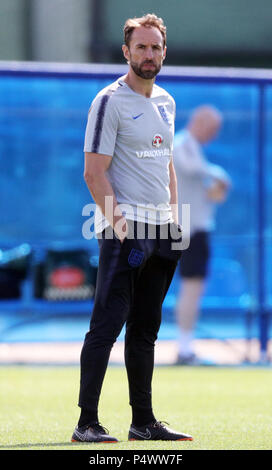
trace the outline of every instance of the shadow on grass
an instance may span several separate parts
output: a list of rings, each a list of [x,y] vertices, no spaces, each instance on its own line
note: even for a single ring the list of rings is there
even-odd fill
[[[42,443],[33,443],[35,444],[30,443],[26,443],[10,445],[0,445],[0,450],[9,449],[29,448],[29,449],[37,447],[42,447],[46,448],[55,447],[71,447],[75,448],[82,445],[88,447],[86,446],[100,445],[104,443],[97,443],[83,442],[73,443],[68,441],[66,442],[62,442]],[[122,442],[120,441],[117,443],[113,445],[119,444]]]

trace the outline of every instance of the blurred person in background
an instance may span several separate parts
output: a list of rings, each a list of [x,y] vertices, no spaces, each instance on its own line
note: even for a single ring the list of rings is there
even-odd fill
[[[177,365],[207,365],[212,362],[199,359],[193,349],[194,332],[199,315],[201,299],[204,293],[205,285],[208,274],[208,267],[210,256],[210,233],[215,225],[215,212],[217,204],[221,204],[225,201],[231,183],[230,178],[224,169],[209,162],[204,154],[202,146],[214,139],[222,125],[222,114],[212,106],[204,105],[195,109],[191,116],[185,129],[177,132],[174,142],[174,163],[177,177],[178,191],[179,223],[182,223],[182,204],[190,204],[190,224],[189,247],[183,251],[179,266],[181,280],[176,309],[176,317],[179,330]]]
[[[172,97],[163,89],[154,84],[155,78],[161,67],[166,53],[166,29],[162,20],[155,15],[148,14],[141,18],[128,19],[125,25],[123,52],[128,64],[128,73],[98,93],[92,103],[89,113],[85,137],[85,181],[97,205],[95,225],[99,246],[99,264],[95,298],[89,331],[86,335],[81,354],[81,370],[79,404],[81,411],[78,423],[72,436],[72,442],[117,442],[116,438],[111,436],[100,424],[98,416],[98,404],[112,346],[126,323],[125,350],[125,362],[129,386],[130,404],[132,408],[132,420],[128,435],[128,440],[192,440],[191,436],[172,430],[156,419],[153,413],[151,387],[154,364],[154,348],[161,321],[161,308],[181,254],[181,249],[174,252],[171,241],[181,239],[177,219],[177,199],[176,178],[173,162],[173,150],[175,103]],[[107,212],[107,198],[111,198],[112,210]],[[123,214],[120,204],[133,209]],[[153,206],[147,220],[146,207]],[[149,229],[152,225],[154,237],[149,238]],[[142,228],[142,236],[138,237],[138,227]],[[172,229],[177,233],[178,237],[172,237]],[[115,422],[117,430],[120,423]]]

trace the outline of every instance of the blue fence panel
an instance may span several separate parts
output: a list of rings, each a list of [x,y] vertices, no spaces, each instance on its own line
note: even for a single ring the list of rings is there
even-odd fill
[[[266,303],[271,310],[272,306],[272,131],[271,133],[272,125],[272,86],[268,86],[266,92],[266,112],[265,116],[266,120],[265,136],[266,140],[265,153],[265,190],[266,194],[265,201],[265,219],[266,223],[265,234],[265,255],[266,265],[265,270],[266,274],[265,281]]]
[[[0,237],[1,246],[12,246],[26,241],[36,247],[45,247],[57,242],[85,246],[97,252],[97,240],[85,240],[82,235],[83,207],[93,201],[83,180],[83,140],[89,106],[96,93],[115,79],[122,72],[96,73],[76,70],[68,72],[55,70],[43,71],[37,68],[35,72],[0,70],[0,210],[1,214]],[[218,209],[216,230],[213,236],[213,252],[210,278],[203,304],[215,309],[220,305],[230,308],[234,305],[243,308],[258,304],[260,293],[260,258],[262,238],[260,234],[260,208],[264,201],[260,188],[263,180],[260,171],[260,154],[262,149],[265,156],[266,191],[265,232],[265,277],[266,302],[271,304],[272,292],[271,244],[272,236],[272,221],[270,208],[272,183],[271,126],[272,86],[268,87],[265,94],[265,109],[260,109],[260,87],[267,86],[264,77],[247,78],[206,76],[204,71],[201,76],[171,74],[158,76],[158,84],[166,88],[175,98],[177,106],[176,130],[183,128],[192,109],[201,104],[208,103],[218,107],[223,114],[223,126],[217,138],[204,149],[211,161],[223,166],[231,175],[233,186],[227,202]],[[264,130],[267,142],[260,142],[260,110],[265,112],[266,125]],[[177,292],[177,281],[170,288],[168,300]]]
[[[215,140],[206,146],[205,151],[210,161],[225,167],[232,179],[232,188],[226,203],[218,207],[217,216],[217,226],[213,238],[213,257],[224,260],[229,259],[230,265],[229,271],[231,276],[231,266],[234,261],[240,264],[241,275],[247,280],[249,296],[256,298],[257,293],[256,288],[256,246],[258,226],[257,221],[257,181],[256,177],[258,162],[257,146],[258,132],[258,86],[249,84],[202,83],[172,82],[163,81],[162,85],[172,94],[176,101],[177,109],[176,129],[178,130],[184,126],[192,110],[196,107],[203,104],[210,104],[218,108],[223,113],[223,127]],[[208,293],[222,292],[220,284],[220,278],[215,275],[213,279],[213,287],[210,282]],[[229,266],[225,266],[226,273]]]
[[[36,244],[55,241],[82,242],[81,228],[82,222],[82,209],[91,199],[83,178],[83,136],[90,99],[99,89],[99,82],[57,78],[27,77],[1,77],[0,82],[2,112],[0,119],[0,150],[1,154],[0,165],[0,178],[1,190],[0,209],[2,216],[0,235],[2,242],[15,244],[24,241]]]

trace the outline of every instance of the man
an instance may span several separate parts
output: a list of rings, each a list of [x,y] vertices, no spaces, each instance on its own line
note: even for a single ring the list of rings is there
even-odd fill
[[[180,266],[180,272],[182,279],[177,305],[177,320],[179,327],[179,342],[177,364],[184,365],[191,365],[208,364],[208,361],[200,361],[195,354],[192,345],[196,322],[198,318],[200,302],[203,294],[207,275],[210,252],[209,234],[214,227],[215,204],[222,203],[225,199],[230,183],[230,179],[226,172],[219,166],[210,164],[203,153],[202,146],[214,138],[221,126],[222,117],[218,110],[210,106],[200,106],[193,113],[185,130],[176,135],[174,149],[174,160],[178,183],[178,198],[181,222],[181,204],[190,204],[190,243],[188,249],[183,251]]]
[[[152,407],[151,385],[154,362],[154,345],[161,322],[161,307],[180,256],[180,250],[171,250],[173,241],[178,238],[176,205],[177,201],[176,179],[172,158],[175,104],[171,96],[153,83],[166,55],[166,29],[162,20],[149,13],[142,18],[130,19],[125,23],[123,53],[129,65],[128,73],[100,92],[94,100],[90,109],[85,139],[85,180],[97,205],[96,220],[96,230],[99,240],[100,256],[95,300],[89,331],[86,335],[81,355],[81,374],[79,400],[81,412],[78,424],[73,433],[72,441],[103,442],[117,442],[116,438],[109,435],[99,423],[98,414],[98,403],[111,349],[122,328],[126,323],[125,358],[129,387],[130,403],[132,409],[132,423],[127,437],[131,440],[192,440],[191,436],[169,429],[155,418]],[[171,203],[174,209],[172,214]]]

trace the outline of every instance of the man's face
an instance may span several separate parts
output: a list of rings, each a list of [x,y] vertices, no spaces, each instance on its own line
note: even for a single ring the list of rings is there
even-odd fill
[[[202,143],[206,143],[215,138],[219,131],[221,123],[220,120],[212,116],[208,115],[205,120],[203,120],[202,124],[199,128],[200,139]]]
[[[124,45],[123,48],[124,55],[136,75],[144,79],[153,79],[160,71],[166,52],[166,48],[163,44],[163,38],[161,33],[157,27],[144,27],[142,26],[135,29],[132,34],[129,46]]]

